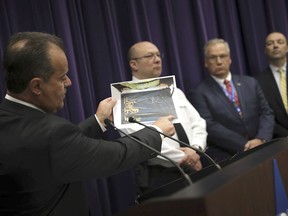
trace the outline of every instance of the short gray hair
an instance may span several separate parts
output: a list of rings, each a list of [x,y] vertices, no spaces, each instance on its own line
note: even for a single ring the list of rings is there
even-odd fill
[[[229,44],[223,39],[216,38],[212,39],[206,42],[206,44],[204,46],[204,56],[207,57],[207,52],[208,48],[210,45],[219,44],[224,44],[227,48],[229,55],[230,53],[230,49]]]

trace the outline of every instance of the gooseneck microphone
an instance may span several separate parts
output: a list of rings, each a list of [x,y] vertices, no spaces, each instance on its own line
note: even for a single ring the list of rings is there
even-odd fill
[[[185,146],[194,150],[198,153],[202,155],[206,158],[219,170],[221,170],[221,166],[218,164],[208,155],[202,150],[195,148],[186,143],[185,143],[182,141],[174,138],[163,133],[159,131],[158,131],[152,127],[150,127],[138,121],[134,118],[130,116],[128,121],[131,123],[136,123],[145,127],[145,128],[149,128],[149,129],[157,132],[163,135],[163,136],[175,141]]]
[[[152,147],[141,141],[128,134],[116,127],[112,121],[107,118],[104,121],[105,124],[108,125],[112,126],[114,129],[125,136],[129,137],[131,139],[141,145],[147,148],[158,155],[159,155],[166,159],[170,162],[178,169],[182,176],[184,178],[187,185],[188,186],[192,184],[192,182],[190,178],[183,170],[178,164],[168,157]]]

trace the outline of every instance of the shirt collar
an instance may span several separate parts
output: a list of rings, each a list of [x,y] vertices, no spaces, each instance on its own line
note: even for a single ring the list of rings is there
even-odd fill
[[[132,76],[132,81],[139,81],[141,79],[139,79],[134,76]]]
[[[219,78],[215,76],[211,75],[211,76],[216,82],[222,86],[224,82],[224,80],[227,80],[231,82],[232,78],[232,75],[230,71],[225,79]]]
[[[270,63],[270,67],[272,71],[273,72],[277,72],[279,68],[271,64]],[[284,72],[286,72],[286,64],[288,63],[286,63],[281,67]]]
[[[36,109],[44,113],[46,113],[46,112],[32,104],[18,99],[11,96],[7,94],[5,95],[5,99],[12,101],[16,103],[22,104],[22,105],[30,107],[34,109]]]

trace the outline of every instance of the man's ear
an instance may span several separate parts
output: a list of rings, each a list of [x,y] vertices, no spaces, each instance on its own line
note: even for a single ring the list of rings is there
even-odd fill
[[[28,85],[29,88],[31,92],[32,92],[37,95],[40,95],[42,90],[41,89],[41,84],[43,83],[43,79],[42,79],[38,77],[31,79]]]
[[[129,63],[130,67],[133,71],[137,71],[138,70],[136,60],[130,60]]]

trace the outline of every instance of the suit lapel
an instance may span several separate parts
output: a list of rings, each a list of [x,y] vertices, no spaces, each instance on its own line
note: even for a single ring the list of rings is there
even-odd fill
[[[267,84],[269,85],[266,85],[271,87],[270,91],[271,90],[273,93],[273,95],[275,95],[277,101],[281,104],[282,104],[283,109],[285,110],[284,104],[283,104],[282,100],[281,95],[276,82],[271,69],[270,68],[269,66],[269,73],[266,73],[267,77],[267,79],[264,79],[268,82]],[[268,84],[271,82],[274,84],[272,85]]]
[[[243,91],[243,84],[237,75],[233,75],[232,77],[232,81],[238,96],[238,99],[240,103],[241,110],[243,117],[245,117],[246,109],[246,104],[244,103],[245,99],[244,100],[245,94]]]
[[[264,86],[269,86],[269,90],[271,94],[272,92],[273,97],[269,96],[271,101],[273,101],[269,103],[273,103],[282,110],[281,111],[281,112],[286,113],[286,110],[284,106],[280,92],[277,84],[275,80],[274,76],[270,67],[269,68],[268,66],[267,71],[264,72],[263,76]],[[263,92],[267,92],[267,90],[265,89],[263,89]],[[261,86],[264,88],[266,87]],[[268,95],[270,95],[269,93]],[[287,79],[286,80],[287,82]]]

